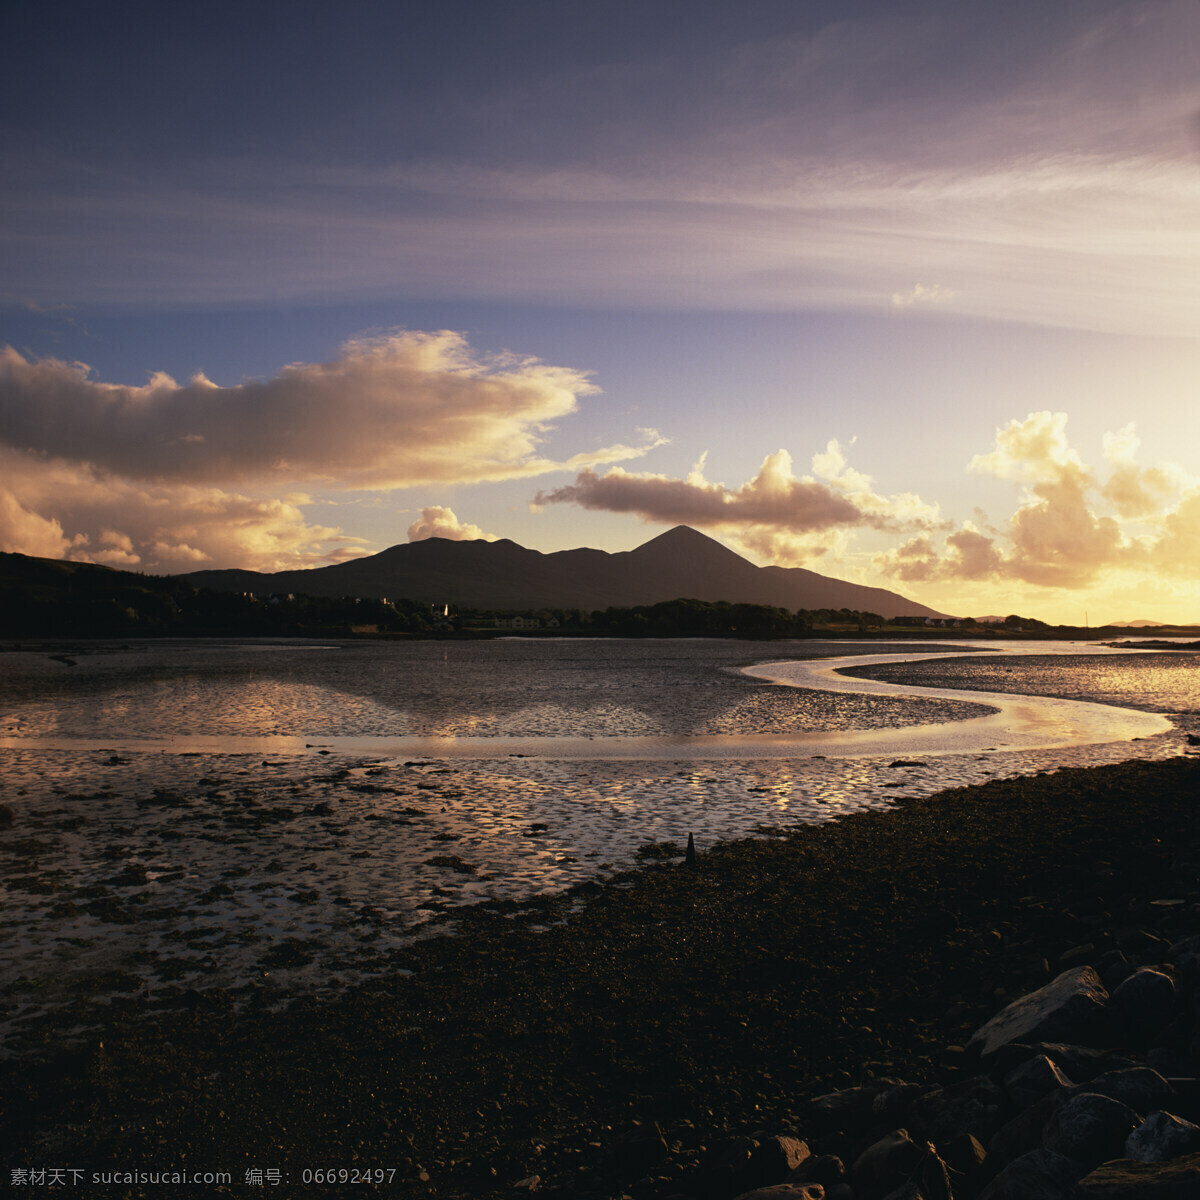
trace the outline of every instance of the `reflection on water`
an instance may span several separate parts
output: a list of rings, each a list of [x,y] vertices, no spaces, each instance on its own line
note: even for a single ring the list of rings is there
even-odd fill
[[[76,655],[74,668],[35,652],[0,654],[0,737],[167,738],[183,732],[199,736],[610,737],[785,733],[888,727],[961,719],[979,710],[956,701],[896,701],[773,688],[740,674],[740,668],[762,658],[762,644],[727,641],[501,640],[484,642],[346,643],[321,656],[291,645],[252,654],[237,644],[142,643],[126,648],[97,643],[94,653]],[[840,652],[836,643],[772,642],[772,655],[797,657]]]
[[[350,645],[321,655],[294,648],[159,646],[77,656],[75,668],[35,654],[0,655],[0,704],[9,746],[0,750],[6,802],[13,811],[0,914],[14,947],[0,967],[0,991],[10,1008],[0,1044],[46,1009],[69,1003],[80,976],[122,977],[128,990],[166,997],[188,988],[220,985],[247,997],[329,992],[391,968],[412,937],[451,925],[461,904],[518,901],[631,866],[645,843],[700,844],[811,822],[1000,776],[1181,752],[1181,735],[1059,749],[902,757],[659,757],[655,760],[509,758],[506,752],[470,759],[389,757],[343,752],[331,735],[449,732],[477,736],[591,735],[595,743],[660,731],[664,737],[786,735],[821,728],[893,728],[915,721],[970,721],[979,707],[947,701],[837,695],[777,686],[739,674],[750,663],[812,651],[851,653],[880,647],[702,643]],[[1180,729],[1193,728],[1196,668],[1126,656],[1101,670],[1069,661],[955,659],[894,669],[932,687],[970,676],[997,692],[1006,668],[1021,672],[1026,689],[1112,685],[1120,698],[1158,696],[1169,678],[1174,705]],[[253,754],[97,750],[109,738],[167,739],[181,733],[268,738]],[[38,749],[37,735],[72,736],[63,749]],[[269,739],[285,735],[296,742],[276,753]]]
[[[1200,655],[1188,652],[1162,653],[1132,653],[1115,650],[1105,654],[1040,654],[1032,647],[1030,653],[1017,657],[974,656],[970,660],[948,659],[930,662],[850,668],[844,674],[920,686],[1028,694],[1082,700],[1102,698],[1105,703],[1154,712],[1189,713],[1200,711]]]

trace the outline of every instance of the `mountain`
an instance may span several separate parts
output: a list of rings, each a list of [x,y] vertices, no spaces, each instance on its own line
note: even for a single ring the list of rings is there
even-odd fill
[[[1117,621],[1108,622],[1108,627],[1125,628],[1168,628],[1173,626],[1164,624],[1163,622],[1145,619],[1139,619],[1135,620]]]
[[[945,616],[887,589],[860,586],[800,568],[758,567],[716,541],[688,527],[680,525],[633,550],[615,553],[583,548],[543,554],[510,541],[457,541],[435,538],[395,546],[374,555],[326,567],[265,574],[239,570],[206,570],[181,576],[197,586],[254,594],[305,593],[312,595],[404,598],[425,603],[500,610],[555,608],[591,610],[651,604],[681,598],[771,605],[788,609],[847,608],[886,616]]]

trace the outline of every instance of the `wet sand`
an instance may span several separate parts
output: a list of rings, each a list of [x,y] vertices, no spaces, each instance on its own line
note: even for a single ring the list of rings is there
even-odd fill
[[[560,1183],[587,1163],[588,1188],[559,1194],[617,1196],[629,1185],[602,1164],[614,1138],[648,1119],[741,1128],[763,1119],[799,1122],[800,1097],[866,1071],[891,1071],[902,1052],[927,1068],[947,1031],[935,1004],[975,1003],[975,982],[1021,977],[1007,946],[1060,927],[1064,887],[1122,872],[1142,855],[1162,869],[1120,881],[1135,906],[1168,881],[1171,839],[1194,836],[1195,763],[1181,763],[1187,714],[1173,731],[1140,741],[929,756],[628,761],[376,759],[319,744],[274,755],[1,749],[12,826],[0,830],[3,916],[13,949],[4,966],[4,1104],[21,1129],[20,1153],[143,1164],[164,1145],[196,1164],[271,1165],[394,1159],[399,1173],[383,1194],[486,1196],[537,1170]],[[922,1030],[903,1014],[920,963],[936,973]],[[705,870],[697,877],[680,865],[687,835],[695,832]],[[1010,889],[1036,877],[1048,897],[1030,906]],[[678,1007],[666,1048],[656,1043],[665,1008]],[[901,919],[911,962],[898,960],[892,933]],[[1002,891],[1009,931],[991,945]],[[764,1057],[771,1042],[792,1065],[782,1072]],[[885,975],[901,970],[899,1009]],[[1080,770],[1137,756],[1160,761]]]
[[[897,807],[703,850],[695,869],[672,861],[537,901],[465,909],[454,937],[436,937],[399,950],[389,973],[325,1000],[301,995],[281,1009],[267,990],[256,999],[223,987],[188,993],[183,1008],[115,990],[98,1029],[45,1028],[37,1056],[0,1066],[10,1164],[230,1170],[234,1184],[170,1194],[240,1195],[246,1169],[277,1169],[288,1181],[287,1195],[336,1195],[337,1188],[301,1186],[303,1170],[342,1165],[396,1170],[390,1182],[358,1191],[399,1196],[511,1197],[514,1184],[538,1174],[543,1194],[565,1197],[659,1196],[710,1139],[732,1132],[805,1132],[808,1097],[874,1076],[948,1080],[941,1048],[964,1039],[1005,999],[1044,982],[1061,953],[1150,919],[1167,938],[1197,927],[1197,808],[1200,762],[1178,757],[1006,780],[901,802]],[[628,1148],[657,1123],[674,1149],[662,1180],[641,1189]],[[136,1184],[115,1195],[162,1195]]]

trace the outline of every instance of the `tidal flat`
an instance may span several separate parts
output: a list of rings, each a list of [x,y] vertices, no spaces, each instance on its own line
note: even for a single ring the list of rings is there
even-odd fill
[[[138,734],[136,714],[150,711],[137,667],[117,666],[123,710],[92,712],[99,741],[39,746],[38,734],[2,749],[7,826],[0,831],[6,933],[3,1096],[25,1158],[143,1163],[169,1145],[194,1166],[289,1170],[395,1160],[386,1194],[496,1195],[534,1174],[558,1195],[622,1196],[639,1180],[623,1177],[615,1147],[656,1121],[684,1148],[724,1130],[803,1126],[804,1097],[868,1074],[941,1070],[938,1050],[997,993],[1037,977],[1074,916],[1074,933],[1132,920],[1166,888],[1194,831],[1195,764],[1182,756],[1196,704],[1176,703],[1171,733],[1134,742],[928,756],[658,758],[409,758],[347,753],[333,734],[284,753],[201,753],[124,747],[111,732]],[[727,673],[705,691],[686,686],[703,648],[688,648],[684,685],[667,669],[647,694],[627,680],[605,698],[611,737],[639,727],[638,711],[711,736],[778,727],[802,737],[840,710],[885,731],[902,727],[903,701],[846,696],[809,707],[806,693]],[[223,694],[248,699],[268,688],[283,704],[260,708],[275,724],[337,709],[300,652],[252,673],[221,660]],[[979,705],[918,698],[919,719],[970,723]],[[556,692],[548,733],[599,709],[584,688],[568,702]],[[497,732],[528,727],[530,706],[516,693],[489,708]],[[1190,920],[1197,899],[1181,879],[1172,919]],[[418,711],[431,729],[447,715],[428,695]],[[1007,688],[1019,692],[1035,676],[1012,661]],[[100,695],[96,671],[62,696]],[[175,668],[150,679],[151,690],[179,689]],[[682,857],[690,833],[701,851],[694,870]],[[1153,686],[1133,706],[1163,711]],[[24,683],[28,721],[43,701]],[[741,645],[723,650],[732,666],[750,657]],[[1040,881],[1014,898],[1007,890],[1023,878]],[[1067,902],[1087,877],[1095,895]],[[1005,690],[996,661],[988,691]]]
[[[1197,929],[1200,762],[1177,757],[990,782],[707,849],[692,866],[672,860],[528,902],[464,908],[454,934],[412,943],[395,954],[391,971],[327,997],[280,997],[216,987],[190,992],[180,1007],[114,988],[100,1030],[47,1036],[35,1055],[0,1065],[10,1163],[76,1165],[163,1162],[233,1173],[234,1184],[193,1194],[235,1194],[246,1170],[274,1169],[289,1177],[291,1194],[334,1195],[337,1189],[300,1186],[304,1170],[339,1165],[396,1169],[392,1182],[362,1189],[404,1196],[491,1197],[535,1176],[544,1195],[598,1197],[676,1194],[707,1143],[735,1132],[811,1133],[810,1099],[837,1087],[889,1076],[925,1082],[956,1078],[944,1048],[964,1041],[1004,1000],[1045,982],[1059,958],[1084,941],[1104,947],[1124,928],[1155,922],[1167,937]],[[657,1126],[672,1152],[649,1185],[628,1148]],[[134,1184],[118,1195],[154,1195]]]

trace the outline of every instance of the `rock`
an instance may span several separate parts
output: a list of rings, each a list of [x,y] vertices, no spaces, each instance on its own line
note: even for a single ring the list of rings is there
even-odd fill
[[[1126,928],[1117,933],[1117,942],[1120,950],[1140,963],[1163,962],[1169,951],[1169,945],[1165,940],[1149,930],[1142,928]]]
[[[1122,1031],[1139,1042],[1144,1042],[1168,1024],[1174,1012],[1176,1001],[1176,990],[1174,980],[1162,971],[1149,967],[1140,967],[1114,990],[1110,998],[1109,1007]]]
[[[1116,949],[1108,951],[1092,964],[1097,971],[1106,987],[1110,992],[1133,973],[1135,967],[1122,952]]]
[[[1162,1163],[1141,1163],[1126,1159],[1102,1164],[1076,1183],[1076,1195],[1082,1200],[1194,1200],[1200,1193],[1200,1154],[1194,1154]]]
[[[1074,1096],[1055,1111],[1046,1125],[1043,1135],[1043,1147],[1091,1167],[1120,1156],[1124,1150],[1125,1140],[1139,1123],[1137,1115],[1129,1106],[1107,1096],[1086,1092]]]
[[[972,1135],[966,1134],[938,1147],[943,1160],[956,1179],[961,1179],[965,1185],[967,1194],[972,1195],[978,1190],[979,1184],[984,1175],[987,1152],[979,1139]]]
[[[1139,1066],[1107,1071],[1095,1077],[1086,1085],[1078,1090],[1103,1095],[1125,1104],[1139,1112],[1147,1112],[1159,1108],[1175,1092],[1170,1083],[1159,1073],[1147,1067]]]
[[[954,1200],[948,1169],[946,1164],[937,1154],[933,1146],[927,1143],[924,1155],[919,1165],[917,1181],[919,1185],[916,1194],[919,1200]]]
[[[1167,959],[1175,965],[1180,981],[1187,986],[1200,972],[1200,933],[1183,939],[1171,945],[1167,952]]]
[[[1011,1042],[1062,1041],[1087,1043],[1094,1039],[1101,1024],[1108,993],[1092,967],[1082,966],[1065,971],[1045,986],[1014,1001],[974,1033],[967,1048],[977,1048],[984,1057],[990,1055]]]
[[[1012,1162],[981,1192],[977,1200],[1070,1200],[1075,1185],[1085,1170],[1080,1164],[1060,1154],[1044,1149],[1038,1149],[1021,1156]]]
[[[862,1153],[851,1168],[850,1177],[854,1192],[865,1200],[877,1200],[903,1183],[913,1174],[922,1155],[922,1148],[915,1143],[906,1129],[897,1129],[886,1135]]]
[[[1044,1130],[1051,1117],[1071,1096],[1068,1092],[1060,1091],[1051,1093],[1015,1116],[992,1137],[987,1144],[987,1153],[992,1169],[1001,1168],[1032,1151],[1042,1148]]]
[[[1166,1046],[1150,1048],[1145,1055],[1145,1062],[1146,1066],[1156,1071],[1165,1078],[1187,1075],[1191,1069],[1186,1053]]]
[[[701,1160],[701,1169],[696,1183],[698,1195],[716,1198],[732,1197],[755,1188],[759,1183],[751,1168],[751,1156],[758,1147],[758,1143],[749,1137],[730,1137],[711,1144]]]
[[[1004,1087],[1013,1106],[1018,1109],[1024,1109],[1054,1091],[1074,1087],[1073,1083],[1048,1056],[1041,1054],[1030,1059],[1007,1075],[1004,1080]]]
[[[821,1185],[813,1183],[795,1184],[781,1183],[763,1187],[742,1194],[735,1200],[826,1200],[826,1191]]]
[[[888,1194],[883,1200],[927,1200],[922,1191],[919,1184],[914,1181],[909,1181]]]
[[[1063,967],[1069,967],[1088,964],[1092,964],[1096,956],[1096,949],[1093,943],[1087,943],[1070,948],[1059,955],[1058,963]]]
[[[792,1173],[811,1157],[810,1147],[803,1140],[786,1136],[772,1136],[760,1142],[750,1155],[750,1170],[763,1185],[773,1184],[788,1181]]]
[[[8,805],[0,804],[0,829],[7,829],[12,827],[14,823],[15,817],[13,810]]]
[[[841,1158],[831,1154],[810,1157],[800,1164],[786,1181],[793,1183],[809,1182],[820,1184],[829,1192],[847,1181],[847,1171]]]
[[[1128,1136],[1125,1145],[1125,1158],[1141,1162],[1163,1162],[1177,1157],[1200,1152],[1200,1127],[1160,1110],[1150,1114],[1141,1125]]]
[[[873,1117],[886,1121],[901,1121],[914,1103],[930,1093],[940,1090],[934,1085],[911,1084],[899,1082],[876,1094],[872,1102],[871,1110]]]
[[[1140,1065],[1136,1059],[1113,1051],[1100,1050],[1087,1046],[1043,1042],[1034,1047],[1036,1051],[1043,1053],[1058,1065],[1065,1074],[1080,1084],[1085,1084],[1103,1072]]]
[[[611,1168],[624,1178],[634,1178],[642,1176],[669,1158],[670,1151],[658,1125],[642,1126],[616,1142],[612,1148],[610,1158]]]
[[[986,1076],[977,1076],[943,1088],[935,1088],[914,1102],[909,1109],[909,1118],[921,1135],[938,1145],[965,1134],[974,1134],[982,1140],[990,1137],[1002,1122],[1006,1098],[1004,1092]]]
[[[871,1116],[874,1099],[885,1089],[879,1085],[864,1085],[824,1094],[809,1101],[809,1106],[814,1116],[820,1118],[822,1122],[836,1128],[845,1128]]]

